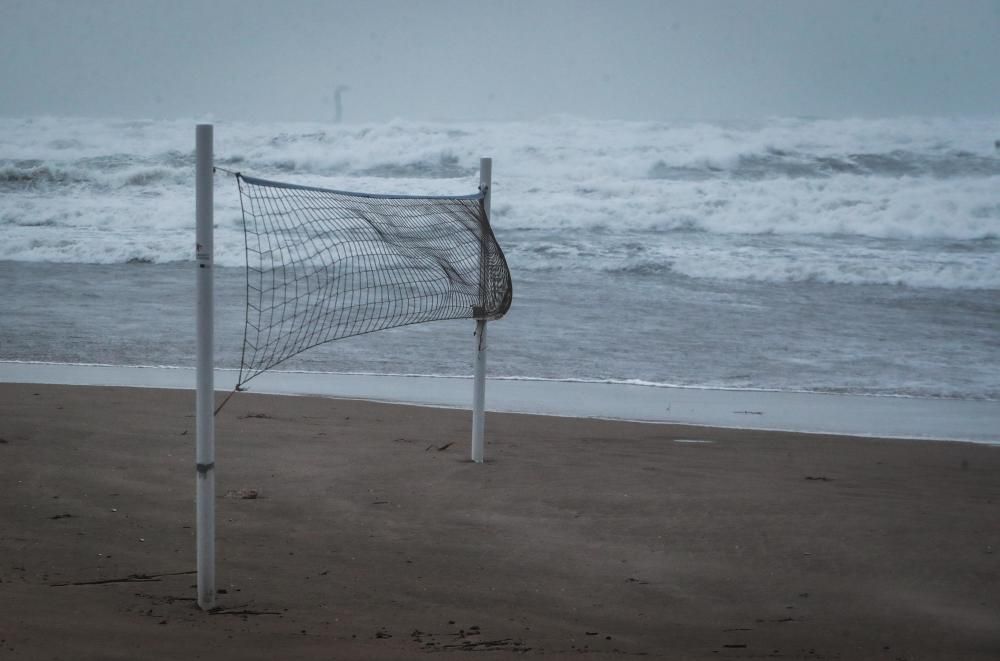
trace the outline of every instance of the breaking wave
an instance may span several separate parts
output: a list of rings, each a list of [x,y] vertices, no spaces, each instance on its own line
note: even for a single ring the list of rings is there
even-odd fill
[[[494,156],[494,227],[516,270],[579,269],[640,277],[683,277],[784,282],[875,283],[917,287],[999,289],[1000,153],[992,143],[1000,134],[1000,119],[947,119],[823,120],[787,119],[723,124],[593,121],[567,117],[550,117],[530,122],[436,124],[397,121],[374,125],[219,124],[216,131],[216,162],[227,169],[341,189],[410,194],[463,194],[476,191],[479,156]],[[193,122],[35,118],[0,120],[0,223],[5,235],[0,260],[109,263],[132,261],[159,263],[191,259],[193,156]],[[242,265],[242,241],[239,204],[233,182],[220,174],[216,188],[216,251],[220,265]]]

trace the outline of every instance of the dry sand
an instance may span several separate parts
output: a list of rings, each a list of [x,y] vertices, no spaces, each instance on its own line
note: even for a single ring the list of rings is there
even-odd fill
[[[487,465],[468,462],[469,413],[328,399],[236,395],[217,419],[218,613],[203,613],[194,604],[194,427],[193,392],[0,384],[0,659],[346,659],[546,657],[596,659],[639,656],[669,659],[999,659],[1000,644],[1000,448],[971,444],[859,439],[497,414],[487,416]]]

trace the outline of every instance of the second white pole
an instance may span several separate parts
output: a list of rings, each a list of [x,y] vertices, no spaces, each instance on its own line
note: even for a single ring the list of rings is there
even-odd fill
[[[196,408],[196,517],[197,593],[198,605],[206,611],[215,607],[215,545],[214,412],[214,363],[213,346],[214,324],[213,269],[213,125],[202,124],[196,126],[196,215],[197,325]]]
[[[485,384],[486,362],[486,320],[477,320],[476,333],[477,346],[475,362],[473,408],[473,422],[471,458],[473,462],[480,463],[484,462],[485,410]]]
[[[485,431],[485,385],[486,363],[486,319],[476,319],[476,351],[474,377],[472,441],[471,448],[471,458],[474,463],[482,463],[484,459]],[[490,216],[492,163],[492,158],[480,158],[480,190],[484,192],[484,210],[488,220]],[[484,277],[485,265],[483,263],[480,277]]]

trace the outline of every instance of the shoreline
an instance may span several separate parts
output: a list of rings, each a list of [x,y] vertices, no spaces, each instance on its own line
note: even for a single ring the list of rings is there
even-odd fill
[[[322,658],[399,659],[430,653],[456,659],[477,651],[491,658],[550,657],[704,659],[760,657],[806,659],[993,659],[1000,652],[998,574],[1000,535],[993,525],[1000,502],[1000,452],[981,444],[844,437],[488,413],[486,465],[468,461],[469,412],[313,397],[279,397],[250,393],[230,401],[217,418],[217,528],[219,613],[206,614],[194,607],[194,423],[191,391],[0,383],[0,477],[7,485],[0,515],[0,638],[7,658],[175,658],[210,654],[219,659]]]
[[[745,429],[861,437],[935,440],[1000,445],[1000,401],[905,397],[790,391],[693,388],[593,381],[487,378],[486,406],[488,411],[602,420],[689,425],[714,428]],[[249,392],[278,395],[315,396],[463,410],[471,406],[471,377],[272,371],[253,379]],[[194,368],[0,361],[0,383],[8,382],[184,389],[194,389]],[[231,392],[236,380],[236,369],[215,369],[216,392]]]
[[[967,401],[1000,403],[1000,399],[985,397],[936,396],[902,393],[861,392],[751,387],[746,388],[710,385],[691,385],[646,381],[639,379],[556,378],[552,377],[512,376],[488,376],[492,381],[588,384],[615,386],[630,386],[667,389],[725,392],[744,392],[830,396],[911,399],[937,401]],[[57,361],[0,359],[0,366],[43,366],[73,368],[107,368],[129,370],[194,370],[191,366],[162,364],[123,364],[88,362],[61,362]],[[377,377],[469,380],[473,376],[466,374],[437,374],[354,371],[330,371],[295,369],[275,369],[266,371],[289,375],[320,375],[342,377]],[[215,367],[217,373],[237,373],[238,367]],[[110,384],[92,384],[97,385],[114,385]]]

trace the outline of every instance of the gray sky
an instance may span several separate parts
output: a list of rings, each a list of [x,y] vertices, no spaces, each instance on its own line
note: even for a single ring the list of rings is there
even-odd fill
[[[132,117],[331,121],[334,116],[333,92],[338,84],[351,86],[344,96],[344,121],[361,122],[395,119],[529,119],[556,113],[619,119],[715,119],[772,116],[994,115],[1000,113],[1000,0],[750,0],[673,2],[669,0],[287,0],[280,2],[257,0],[0,0],[0,116],[26,116],[40,114]]]

